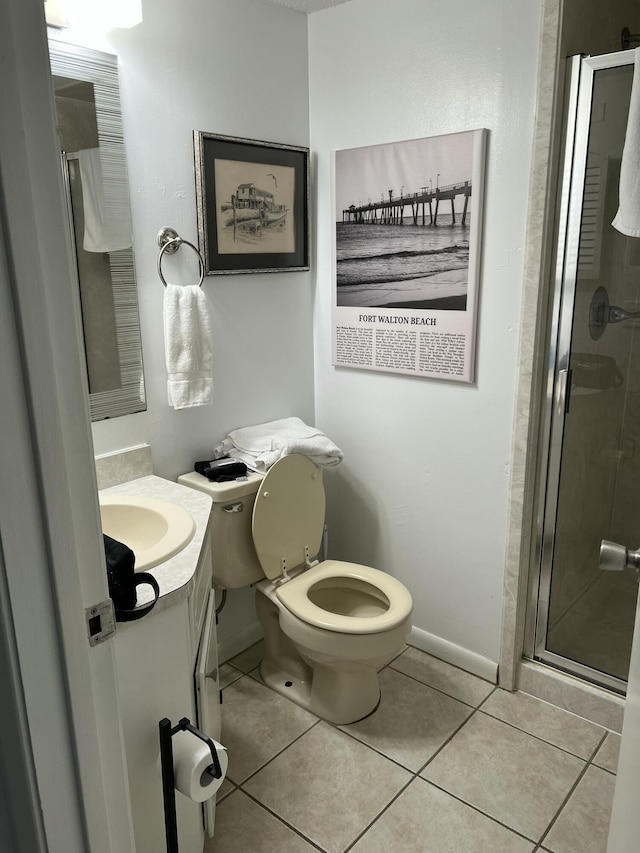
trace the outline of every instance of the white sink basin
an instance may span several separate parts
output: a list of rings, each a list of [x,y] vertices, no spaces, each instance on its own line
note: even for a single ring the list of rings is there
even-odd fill
[[[128,546],[135,553],[135,571],[143,571],[158,565],[174,556],[186,547],[193,537],[195,530],[195,524],[190,514],[180,506],[167,501],[146,497],[115,495],[104,495],[99,497],[103,533]]]

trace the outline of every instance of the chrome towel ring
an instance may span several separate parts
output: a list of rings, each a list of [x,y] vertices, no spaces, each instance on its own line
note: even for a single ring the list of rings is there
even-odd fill
[[[193,249],[197,253],[199,264],[199,277],[198,287],[202,285],[204,278],[204,274],[205,268],[203,259],[197,247],[188,241],[180,237],[174,229],[165,226],[158,234],[158,244],[161,248],[159,254],[157,264],[158,276],[166,289],[167,283],[163,275],[161,265],[164,254],[174,254],[183,243]]]

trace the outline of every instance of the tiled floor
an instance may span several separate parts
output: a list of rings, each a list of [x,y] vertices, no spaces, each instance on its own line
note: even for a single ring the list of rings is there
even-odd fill
[[[204,853],[344,853],[543,853],[605,853],[620,737],[600,727],[526,695],[507,693],[480,679],[409,647],[380,672],[382,700],[375,713],[359,723],[336,727],[315,717],[261,684],[257,668],[262,650],[260,643],[223,666],[223,740],[229,751],[229,772],[218,798],[215,838],[209,841]]]

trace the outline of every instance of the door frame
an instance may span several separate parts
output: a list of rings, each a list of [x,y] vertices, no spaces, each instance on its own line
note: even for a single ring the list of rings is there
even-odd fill
[[[83,355],[78,294],[74,290],[59,159],[44,10],[42,0],[8,0],[0,30],[0,111],[3,117],[0,140],[0,372],[4,398],[0,412],[2,479],[0,494],[0,614],[4,631],[0,645],[0,669],[8,678],[10,725],[0,730],[0,752],[10,762],[3,770],[10,778],[13,801],[22,805],[4,816],[19,850],[106,853],[129,853],[134,847],[112,643],[89,647],[84,609],[108,598]],[[0,791],[10,781],[0,773]]]
[[[636,853],[640,834],[640,811],[638,807],[638,789],[640,785],[640,599],[636,611],[627,695],[614,794],[607,849],[607,853]]]

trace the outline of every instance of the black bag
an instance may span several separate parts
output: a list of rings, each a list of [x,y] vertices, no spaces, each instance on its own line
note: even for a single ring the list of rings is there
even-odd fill
[[[103,534],[109,593],[114,605],[116,622],[124,622],[140,619],[151,611],[158,599],[160,591],[155,577],[147,572],[135,572],[135,556],[133,551],[125,545],[107,535]],[[143,584],[148,584],[153,588],[155,596],[152,602],[136,607],[137,601],[136,587]]]
[[[194,466],[194,470],[211,481],[220,482],[226,482],[235,480],[246,475],[247,471],[247,467],[245,463],[235,459],[227,457],[222,458],[210,461],[203,461],[195,462]]]

